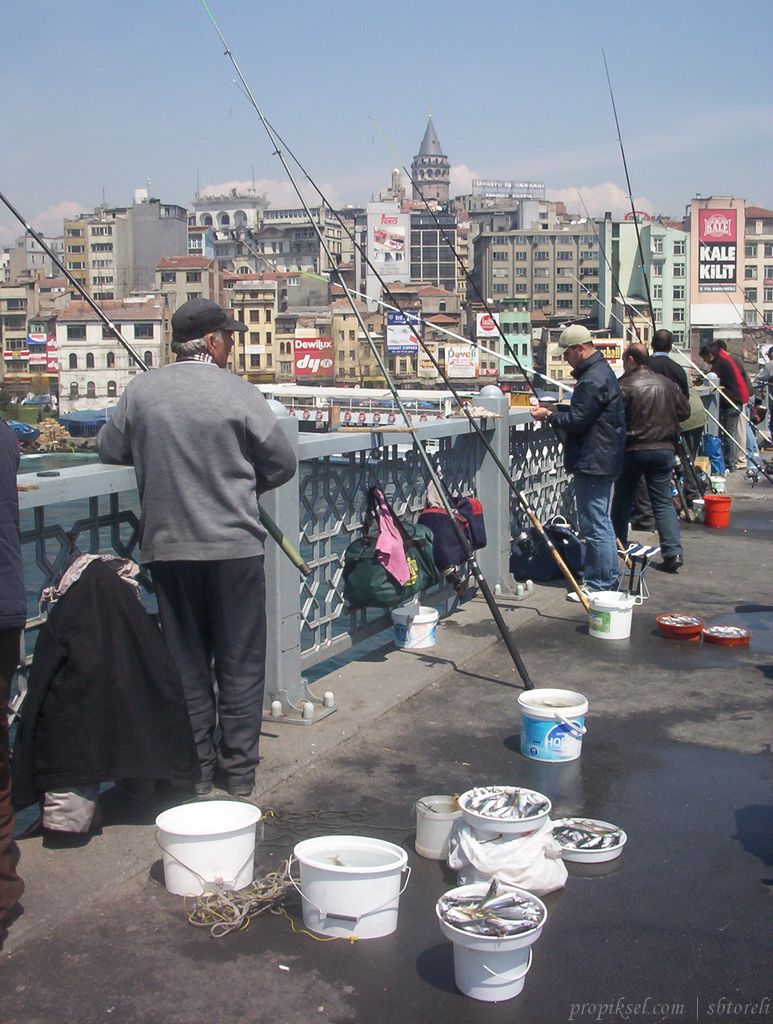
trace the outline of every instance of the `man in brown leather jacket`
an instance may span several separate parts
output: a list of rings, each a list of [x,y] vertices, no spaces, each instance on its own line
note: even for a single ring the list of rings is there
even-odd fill
[[[649,369],[647,350],[642,344],[631,344],[623,355],[624,374],[620,380],[625,403],[626,439],[623,470],[615,485],[611,516],[616,535],[625,546],[627,542],[629,520],[637,483],[643,474],[651,501],[663,559],[656,567],[674,574],[684,563],[678,517],[673,504],[671,491],[674,456],[680,421],[689,416],[689,401],[673,381]]]

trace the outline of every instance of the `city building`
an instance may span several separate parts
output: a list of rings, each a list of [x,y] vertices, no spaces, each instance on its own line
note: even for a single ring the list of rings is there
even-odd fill
[[[429,115],[428,121],[418,154],[414,157],[411,167],[411,176],[413,180],[412,196],[414,200],[441,203],[447,203],[449,199],[450,179],[450,164],[442,149],[435,130],[431,115]]]
[[[62,412],[83,409],[100,409],[115,404],[129,380],[141,370],[115,336],[98,318],[89,305],[81,300],[67,305],[60,313],[56,325],[56,340],[59,362],[59,407]],[[100,303],[102,309],[149,368],[163,365],[170,360],[168,317],[163,295],[150,294],[118,300],[108,300]]]
[[[257,275],[249,280],[237,276],[233,286],[229,291],[229,304],[234,317],[247,325],[248,331],[241,333],[235,332],[231,360],[234,371],[253,383],[272,383],[283,378],[278,374],[280,357],[292,356],[292,350],[284,339],[279,344],[275,339],[275,329],[279,275],[271,275],[272,279]]]
[[[758,328],[773,327],[773,211],[748,204],[745,208],[744,252],[744,323],[749,327]],[[768,334],[767,345],[773,344],[773,338]]]
[[[39,278],[49,278],[57,275],[60,271],[50,256],[44,251],[36,240],[30,234],[24,234],[16,239],[14,245],[9,251],[8,274],[8,282],[19,282]],[[62,237],[47,238],[42,236],[44,242],[58,258],[62,260],[64,249],[64,241]]]
[[[222,274],[216,261],[212,258],[185,256],[163,257],[156,265],[155,272],[154,290],[165,297],[167,307],[170,317],[180,305],[194,298],[203,298],[220,303],[222,286]]]
[[[743,341],[745,287],[750,287],[759,266],[759,255],[749,258],[748,278],[742,248],[746,233],[744,200],[727,196],[695,197],[688,205],[685,220],[689,228],[691,242],[689,267],[690,287],[690,348],[695,355],[702,344],[715,340],[724,340],[730,348],[739,349]]]

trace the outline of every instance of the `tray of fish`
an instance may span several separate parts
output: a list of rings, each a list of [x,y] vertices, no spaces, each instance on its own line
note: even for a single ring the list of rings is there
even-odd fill
[[[547,909],[540,899],[523,889],[504,885],[495,879],[488,883],[476,883],[455,888],[439,898],[436,905],[436,912],[443,934],[452,941],[461,942],[471,948],[494,949],[501,948],[516,949],[531,945],[539,936],[547,917]]]
[[[627,840],[626,833],[616,825],[596,819],[572,818],[565,818],[554,822],[552,829],[553,837],[561,848],[562,858],[567,861],[587,863],[601,863],[615,859],[620,855]]]
[[[513,786],[482,786],[467,791],[458,798],[459,807],[466,822],[476,829],[504,834],[512,834],[532,832],[540,828],[549,815],[552,805],[550,800],[542,794],[532,790]]]

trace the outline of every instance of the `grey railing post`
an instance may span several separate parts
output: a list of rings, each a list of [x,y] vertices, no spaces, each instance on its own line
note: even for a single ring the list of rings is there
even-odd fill
[[[273,701],[280,700],[284,714],[300,710],[299,703],[306,695],[305,684],[301,676],[299,574],[279,547],[271,538],[267,537],[265,546],[267,633],[265,707],[270,708]],[[265,493],[260,500],[261,505],[295,546],[298,542],[300,515],[298,474],[278,489]],[[295,418],[276,410],[281,425],[293,446],[296,458],[299,454],[298,424]]]
[[[709,414],[708,421],[705,428],[705,434],[717,436],[720,432],[717,422],[720,418],[720,397],[718,391],[714,389],[719,385],[719,379],[715,373],[708,373],[707,378],[713,386],[704,400],[704,404]]]
[[[488,546],[478,552],[478,561],[492,591],[507,592],[513,590],[509,569],[511,538],[510,513],[510,489],[489,452],[482,448],[482,455],[475,479],[475,493],[483,504]],[[475,398],[475,405],[491,410],[497,416],[481,422],[483,429],[492,431],[488,436],[491,447],[504,467],[509,465],[509,401],[497,386],[488,385]]]

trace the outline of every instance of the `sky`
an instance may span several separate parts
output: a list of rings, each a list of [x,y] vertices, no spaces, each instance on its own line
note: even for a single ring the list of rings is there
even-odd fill
[[[606,54],[635,203],[643,211],[679,217],[695,195],[734,195],[773,209],[773,102],[769,50],[773,29],[771,0],[649,0],[540,0],[409,0],[207,0],[258,105],[332,203],[361,205],[389,184],[392,167],[409,165],[420,145],[429,112],[451,167],[452,195],[468,192],[472,178],[545,181],[548,195],[581,212],[580,195],[590,214],[623,214],[631,208],[601,48]],[[2,0],[0,70],[0,190],[36,230],[61,235],[63,218],[100,204],[129,205],[136,188],[147,187],[160,201],[190,207],[195,195],[256,185],[277,206],[298,204],[254,108],[249,103],[200,0]],[[23,229],[0,204],[0,244],[10,244]]]

